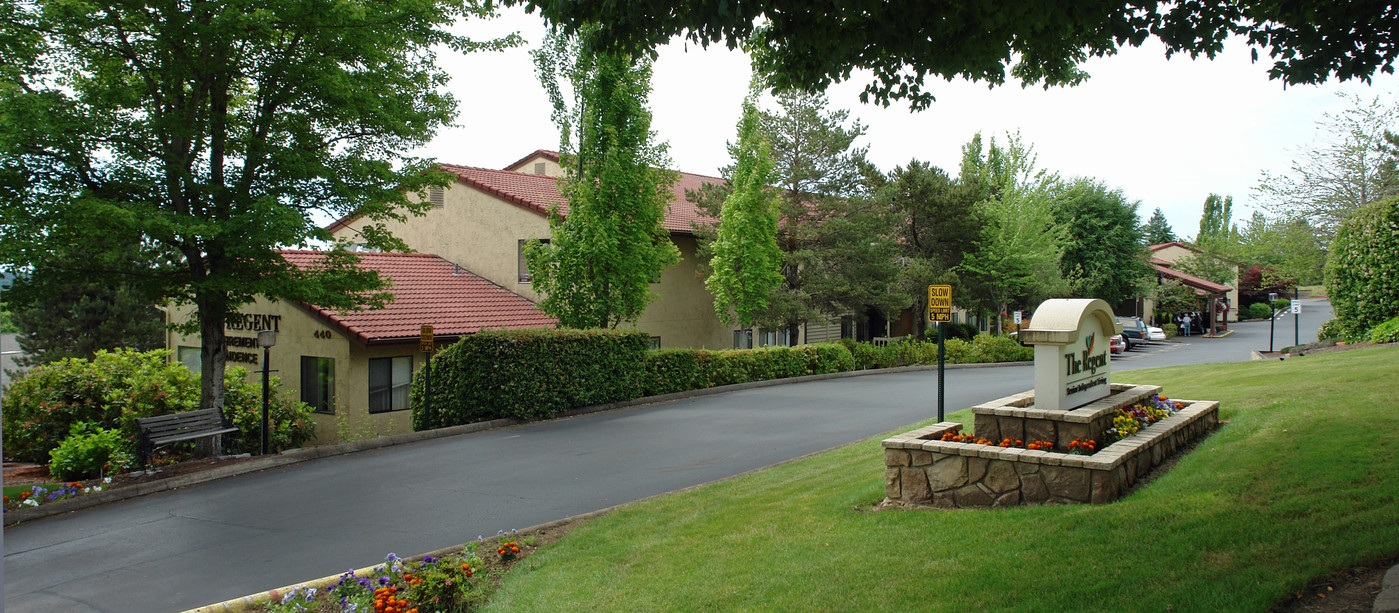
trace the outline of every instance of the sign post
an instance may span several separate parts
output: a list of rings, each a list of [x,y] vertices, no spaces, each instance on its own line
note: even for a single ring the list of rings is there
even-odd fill
[[[944,421],[944,375],[945,353],[945,332],[944,323],[951,320],[951,285],[930,285],[928,290],[929,320],[937,323],[938,329],[938,373],[937,414],[939,423]]]
[[[1300,315],[1301,311],[1300,294],[1300,288],[1295,286],[1294,289],[1294,298],[1291,305],[1291,310],[1294,317],[1294,347],[1300,344],[1299,338],[1300,334]]]
[[[424,403],[424,423],[427,429],[431,429],[435,426],[431,406],[431,359],[434,348],[434,334],[432,325],[422,325],[420,329],[420,350],[426,354],[426,359],[424,365],[425,370]]]

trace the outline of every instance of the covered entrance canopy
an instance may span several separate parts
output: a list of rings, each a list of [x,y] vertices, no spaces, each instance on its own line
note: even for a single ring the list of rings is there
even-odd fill
[[[1202,313],[1207,319],[1208,334],[1218,334],[1227,328],[1227,316],[1230,306],[1227,295],[1233,289],[1229,286],[1216,283],[1180,271],[1170,267],[1167,262],[1153,257],[1149,264],[1158,274],[1158,278],[1165,277],[1178,281],[1190,288],[1198,295],[1206,298],[1206,310]]]

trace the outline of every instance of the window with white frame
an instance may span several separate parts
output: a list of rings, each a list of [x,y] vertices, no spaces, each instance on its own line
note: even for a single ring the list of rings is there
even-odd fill
[[[380,413],[409,408],[409,395],[412,371],[412,356],[397,356],[386,358],[370,358],[369,363],[369,413]]]

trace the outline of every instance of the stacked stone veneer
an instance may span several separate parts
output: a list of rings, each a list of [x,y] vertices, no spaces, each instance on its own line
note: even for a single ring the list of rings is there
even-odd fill
[[[905,507],[930,506],[950,508],[1000,506],[1046,503],[1107,503],[1123,495],[1140,478],[1180,448],[1211,431],[1218,423],[1218,401],[1173,400],[1186,405],[1181,411],[1091,455],[1084,455],[939,441],[943,434],[961,429],[960,423],[943,422],[883,440],[886,466],[886,506]],[[1033,392],[1026,392],[974,407],[977,437],[997,440],[1009,436],[1024,440],[1049,440],[1062,449],[1075,438],[1089,438],[1100,441],[1118,407],[1130,405],[1161,390],[1159,386],[1114,385],[1112,395],[1071,411],[1042,411],[1033,408]]]

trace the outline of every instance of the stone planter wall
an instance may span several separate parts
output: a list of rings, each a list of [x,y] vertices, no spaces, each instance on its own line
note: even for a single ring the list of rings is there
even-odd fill
[[[883,440],[886,468],[886,499],[883,506],[963,508],[1048,503],[1107,503],[1120,497],[1141,477],[1182,447],[1210,432],[1218,423],[1218,401],[1177,401],[1187,405],[1181,411],[1089,456],[941,441],[942,434],[962,428],[960,423],[943,422]],[[1089,408],[1116,397],[1115,403],[1130,404],[1161,388],[1151,386],[1122,386],[1122,391],[1074,411],[1054,412],[1064,416],[1082,411],[1074,420],[1053,420],[1057,432],[1055,442],[1087,425],[1100,409]],[[994,417],[999,428],[1003,418],[1027,420],[1028,403],[1014,407],[1028,396],[1033,403],[1032,391],[989,403],[988,419]],[[1044,428],[1033,414],[1022,428]],[[981,428],[982,412],[977,414],[977,435],[989,439]],[[1023,412],[1021,416],[995,414],[1000,409]],[[999,434],[1030,440],[1033,435]]]
[[[1026,441],[1039,440],[1053,442],[1057,448],[1066,449],[1069,443],[1076,439],[1103,441],[1105,432],[1112,427],[1112,421],[1117,409],[1137,402],[1149,396],[1159,394],[1161,386],[1137,386],[1122,384],[1111,384],[1112,393],[1106,397],[1069,411],[1048,411],[1034,408],[1034,391],[1028,391],[972,407],[974,415],[974,430],[978,437],[996,441],[1009,437]]]

